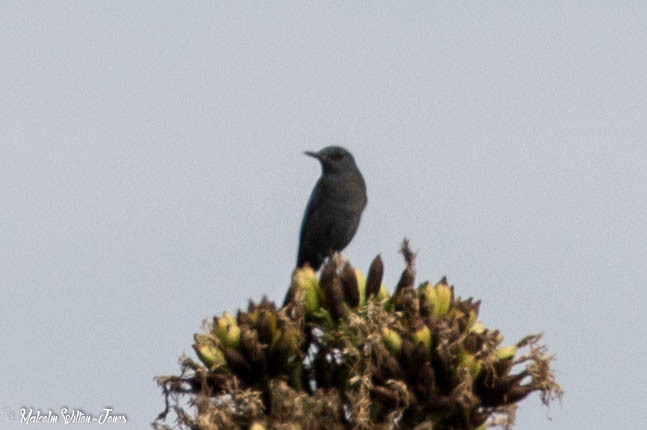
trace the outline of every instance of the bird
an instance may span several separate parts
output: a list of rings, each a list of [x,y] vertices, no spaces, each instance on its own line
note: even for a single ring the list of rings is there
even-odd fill
[[[354,158],[350,152],[339,146],[328,146],[317,152],[305,151],[304,154],[316,159],[321,163],[322,173],[313,189],[305,210],[300,231],[300,237],[297,260],[297,268],[302,267],[307,264],[315,271],[319,269],[325,258],[336,252],[343,250],[350,242],[357,231],[362,213],[367,204],[366,185],[363,177],[355,162]]]

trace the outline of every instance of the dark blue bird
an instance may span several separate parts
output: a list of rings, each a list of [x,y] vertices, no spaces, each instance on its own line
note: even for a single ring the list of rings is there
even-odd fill
[[[322,167],[322,174],[312,192],[305,211],[301,227],[299,248],[297,260],[297,267],[301,267],[307,263],[316,271],[321,265],[324,259],[329,256],[335,251],[341,251],[348,245],[357,231],[362,213],[367,203],[366,190],[366,185],[351,153],[339,146],[329,146],[318,152],[308,152],[304,153],[319,160]]]

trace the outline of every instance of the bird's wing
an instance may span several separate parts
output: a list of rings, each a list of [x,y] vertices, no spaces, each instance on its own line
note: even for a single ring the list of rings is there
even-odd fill
[[[312,192],[306,207],[303,218],[300,233],[300,237],[298,255],[298,261],[300,262],[303,256],[302,254],[304,243],[304,236],[307,229],[306,227],[310,219],[312,214],[322,201],[320,197],[322,193],[323,185],[323,177],[320,177],[315,186]]]

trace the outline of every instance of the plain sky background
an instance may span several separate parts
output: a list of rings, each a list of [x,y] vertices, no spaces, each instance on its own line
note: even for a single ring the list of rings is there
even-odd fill
[[[351,149],[367,181],[369,200],[357,235],[344,254],[365,272],[377,252],[385,259],[386,280],[392,289],[403,266],[397,247],[406,235],[418,253],[418,281],[448,276],[460,296],[482,298],[481,318],[489,327],[499,327],[511,344],[527,333],[543,331],[566,396],[547,411],[535,394],[520,404],[518,429],[635,429],[647,427],[647,320],[643,308],[647,300],[647,2],[395,2],[293,3],[106,1],[4,1],[0,2],[0,270],[1,296],[0,413],[26,406],[57,411],[64,405],[98,415],[105,405],[129,415],[129,424],[113,428],[145,428],[165,406],[153,376],[178,372],[177,357],[183,352],[192,355],[192,337],[205,317],[246,305],[248,298],[282,300],[294,264],[301,216],[321,168],[301,152],[339,144]],[[25,428],[7,424],[0,414],[0,428]]]

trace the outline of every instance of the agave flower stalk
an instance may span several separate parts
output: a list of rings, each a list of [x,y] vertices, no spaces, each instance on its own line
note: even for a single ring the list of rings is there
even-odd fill
[[[193,347],[199,361],[183,357],[181,375],[157,378],[167,399],[167,407],[154,424],[157,429],[168,428],[163,422],[170,410],[176,411],[178,428],[207,430],[220,429],[268,430],[273,429],[315,430],[322,429],[483,429],[490,425],[510,426],[517,403],[536,390],[545,404],[563,394],[549,367],[554,357],[539,343],[540,335],[529,335],[515,344],[504,345],[501,332],[488,328],[478,318],[481,301],[459,298],[445,277],[436,283],[422,282],[416,287],[415,255],[405,240],[402,247],[405,267],[391,297],[383,283],[384,266],[379,255],[371,263],[366,277],[338,254],[327,260],[319,276],[308,266],[294,271],[283,306],[279,308],[265,297],[257,304],[252,301],[234,317],[226,312],[213,320],[205,333],[195,334]],[[180,396],[189,396],[189,403],[182,402]],[[181,405],[193,405],[193,410],[185,410]]]

